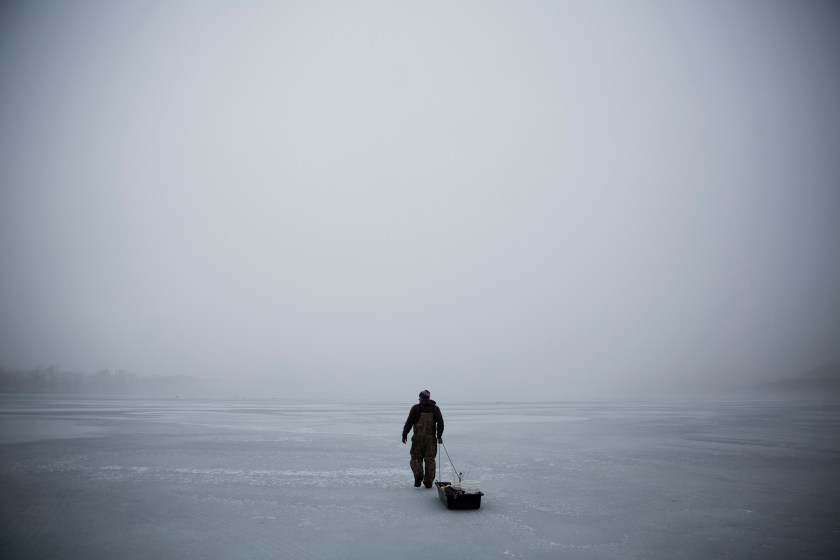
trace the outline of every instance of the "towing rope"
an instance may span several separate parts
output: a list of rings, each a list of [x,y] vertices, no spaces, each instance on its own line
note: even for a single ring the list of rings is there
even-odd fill
[[[461,480],[463,473],[458,473],[455,468],[450,456],[449,457],[448,451],[442,441],[441,442],[442,447],[443,446],[444,450],[452,468],[454,476],[457,477],[459,483],[463,480]]]

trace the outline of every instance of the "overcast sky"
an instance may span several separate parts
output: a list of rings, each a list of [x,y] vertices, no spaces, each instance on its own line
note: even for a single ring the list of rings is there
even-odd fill
[[[144,375],[176,374],[273,382],[276,394],[412,399],[427,387],[435,398],[560,398],[696,388],[790,375],[839,356],[840,318],[840,4],[826,1],[309,2],[229,1],[81,1],[4,2],[0,17],[0,367],[56,366],[69,370],[128,369]]]

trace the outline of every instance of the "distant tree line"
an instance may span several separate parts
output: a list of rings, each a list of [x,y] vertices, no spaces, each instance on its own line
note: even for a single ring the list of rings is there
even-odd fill
[[[151,390],[161,390],[171,385],[183,385],[191,379],[185,376],[145,377],[123,369],[113,371],[106,369],[93,373],[69,371],[61,371],[56,366],[34,367],[25,369],[0,367],[0,392],[13,393],[77,393],[81,394],[98,393],[118,394],[139,392]]]

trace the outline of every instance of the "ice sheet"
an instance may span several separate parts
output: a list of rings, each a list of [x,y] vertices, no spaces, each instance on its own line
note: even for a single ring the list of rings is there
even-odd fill
[[[227,401],[82,399],[8,395],[0,397],[0,558],[166,559],[349,558],[370,559],[419,558],[664,558],[837,558],[840,547],[840,409],[832,402],[737,402],[439,403],[446,419],[445,443],[455,465],[467,478],[479,480],[485,496],[478,511],[447,511],[433,490],[413,488],[406,446],[400,442],[401,427],[412,403],[288,403],[272,400]],[[454,472],[441,449],[438,462],[444,480],[451,480]]]

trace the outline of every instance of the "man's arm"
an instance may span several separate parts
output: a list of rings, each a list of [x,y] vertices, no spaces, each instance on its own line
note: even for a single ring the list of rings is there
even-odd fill
[[[414,405],[411,409],[407,419],[404,425],[402,433],[402,440],[405,444],[407,440],[407,435],[416,422],[419,417],[420,413],[419,405]]]
[[[435,416],[437,427],[437,436],[440,443],[442,436],[444,429],[444,422],[442,414],[440,408],[436,406],[435,409]]]

